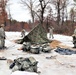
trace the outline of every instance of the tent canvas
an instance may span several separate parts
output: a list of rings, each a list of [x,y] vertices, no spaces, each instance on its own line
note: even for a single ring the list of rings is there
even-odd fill
[[[43,26],[39,24],[40,25],[35,26],[29,33],[28,35],[23,38],[23,42],[24,40],[25,42],[29,40],[31,43],[45,43],[50,41],[47,39],[47,33]]]

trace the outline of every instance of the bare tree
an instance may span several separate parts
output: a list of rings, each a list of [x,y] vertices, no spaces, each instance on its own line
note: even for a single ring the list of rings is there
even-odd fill
[[[0,23],[4,23],[6,26],[6,21],[8,17],[7,14],[6,10],[7,2],[10,0],[0,0],[0,15],[1,19]]]
[[[69,0],[62,0],[62,4],[61,15],[61,25],[65,24],[64,23],[64,19],[66,18],[67,18],[67,7],[69,4]],[[66,20],[67,20],[68,19],[66,19]]]
[[[13,4],[9,2],[11,1],[9,0],[7,4],[8,16],[10,24],[11,27],[12,23],[12,17],[11,10],[10,6]]]
[[[35,16],[35,12],[34,14],[36,0],[21,0],[20,4],[21,3],[25,8],[26,6],[28,10],[29,9],[31,15],[32,21],[34,24]]]
[[[54,5],[57,12],[57,25],[59,25],[63,24],[64,20],[64,16],[65,12],[64,14],[65,10],[65,9],[68,4],[68,1],[70,0],[52,0],[52,4]],[[61,22],[62,19],[62,24]],[[61,16],[62,14],[62,18]],[[62,12],[62,13],[61,14],[61,12]]]
[[[55,5],[56,3],[57,15],[57,23],[59,26],[60,22],[59,24],[60,18],[60,9],[61,11],[60,4],[60,0],[54,0]]]
[[[48,7],[50,8],[46,10],[48,10],[47,14],[47,18],[46,16],[44,22],[46,22],[46,30],[49,31],[48,27],[49,28],[51,24],[51,20],[52,22],[54,20],[52,8]]]
[[[48,5],[49,7],[50,1],[51,0],[39,0],[39,4],[40,8],[39,7],[40,15],[40,20],[41,24],[43,24],[44,16],[45,11],[47,7]]]
[[[76,12],[74,8],[71,8],[70,13],[70,20],[72,21],[71,23],[73,26],[76,16]]]
[[[35,16],[37,16],[41,24],[43,24],[44,16],[45,11],[47,6],[49,5],[50,1],[51,0],[21,0],[21,3],[28,8],[31,14],[32,20],[34,24],[35,18]]]

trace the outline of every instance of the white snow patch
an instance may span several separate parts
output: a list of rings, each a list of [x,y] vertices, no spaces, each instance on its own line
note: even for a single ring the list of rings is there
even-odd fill
[[[14,43],[14,42],[13,40],[21,38],[20,32],[6,32],[6,39],[5,43],[6,47],[8,47],[7,49],[3,50],[0,51],[0,57],[4,56],[5,57],[8,59],[14,60],[15,59],[21,57],[29,57],[31,56],[35,58],[38,62],[38,71],[42,72],[38,75],[76,75],[76,54],[70,55],[61,55],[57,53],[54,51],[53,51],[50,53],[33,54],[21,51],[22,50],[18,50],[18,48],[19,48],[23,45],[19,44]],[[70,36],[61,35],[57,34],[54,34],[54,40],[58,40],[60,41],[64,44],[68,46],[73,47],[72,41],[72,37]],[[8,65],[7,60],[0,60],[0,75],[11,75],[11,73],[12,73],[12,70],[9,69],[9,63]],[[55,58],[51,59],[46,59],[46,57],[52,57],[50,56],[55,56]],[[12,75],[17,75],[19,74],[17,72],[14,73],[17,73],[17,74],[12,74]],[[21,74],[19,72],[20,75],[24,75],[23,71]]]
[[[30,72],[22,71],[16,71],[11,74],[12,75],[38,75],[38,74]]]

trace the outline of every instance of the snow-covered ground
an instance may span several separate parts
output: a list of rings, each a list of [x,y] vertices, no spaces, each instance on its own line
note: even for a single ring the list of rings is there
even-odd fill
[[[17,44],[13,41],[20,38],[21,38],[20,33],[21,32],[6,32],[6,39],[5,44],[8,48],[4,50],[1,50],[0,53],[0,57],[7,57],[5,58],[13,60],[20,57],[28,57],[33,56],[38,62],[38,71],[42,72],[38,75],[76,75],[76,54],[68,55],[61,55],[57,53],[53,50],[52,49],[51,53],[46,53],[36,54],[26,53],[28,52],[24,52],[21,50],[17,50],[23,45],[19,44]],[[56,34],[55,36],[54,34],[54,40],[58,40],[58,41],[62,42],[62,44],[72,47],[73,47],[72,38],[71,36],[68,36]],[[7,60],[0,60],[0,75],[11,75],[12,71],[9,69],[9,65]],[[46,57],[50,57],[52,56],[55,58],[50,59],[46,59]]]
[[[54,39],[53,40],[57,40],[61,42],[62,42],[63,45],[67,45],[68,46],[73,47],[73,45],[72,40],[73,42],[72,36],[68,36],[57,34],[55,36],[54,34]],[[48,39],[52,40],[51,39],[49,37],[49,32],[47,35]]]

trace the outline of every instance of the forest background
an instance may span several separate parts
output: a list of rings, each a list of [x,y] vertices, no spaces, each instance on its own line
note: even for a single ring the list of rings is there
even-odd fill
[[[30,30],[40,23],[40,25],[42,25],[48,33],[49,30],[47,29],[51,26],[55,27],[54,28],[54,33],[59,34],[71,35],[73,34],[74,28],[76,25],[76,0],[71,1],[73,0],[20,0],[21,7],[23,7],[25,11],[26,10],[30,11],[29,12],[30,18],[31,16],[30,20],[26,21],[28,22],[23,21],[19,21],[15,19],[13,19],[10,6],[13,4],[9,2],[12,0],[0,0],[0,24],[5,24],[5,30],[8,31],[22,31],[20,30],[24,29],[29,32]],[[25,13],[24,11],[22,12]],[[27,18],[29,17],[24,17]]]

